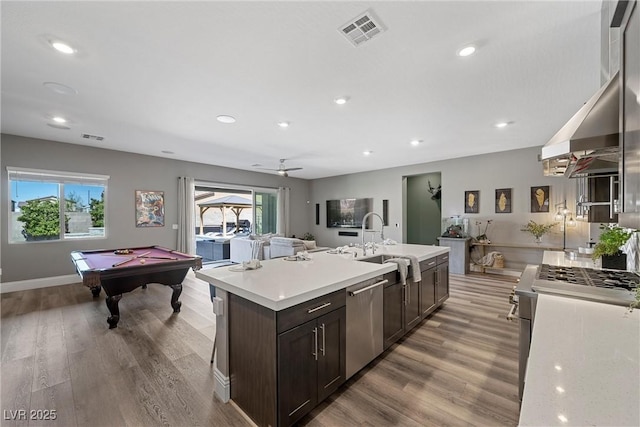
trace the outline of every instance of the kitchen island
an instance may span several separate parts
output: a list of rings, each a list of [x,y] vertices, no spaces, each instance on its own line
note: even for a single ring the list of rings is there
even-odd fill
[[[419,261],[424,283],[430,285],[429,291],[419,292],[420,284],[407,279],[404,293],[399,302],[405,304],[411,300],[418,308],[423,295],[433,301],[428,309],[418,314],[418,320],[438,307],[448,296],[448,247],[401,244],[381,247],[364,257],[361,249],[349,248],[347,253],[333,254],[326,252],[313,253],[309,261],[292,261],[285,257],[262,261],[262,267],[256,270],[236,271],[237,266],[199,271],[195,275],[216,287],[216,301],[214,305],[217,315],[216,333],[217,353],[215,371],[215,394],[224,401],[231,399],[259,425],[290,425],[338,388],[345,380],[345,347],[349,345],[345,339],[346,319],[345,312],[346,288],[370,280],[381,282],[388,281],[396,282],[398,264],[390,263],[360,261],[364,258],[413,256]],[[311,397],[302,399],[299,407],[291,406],[289,399],[299,399],[308,391]],[[437,294],[437,281],[442,285]]]
[[[519,426],[594,426],[599,425],[640,426],[640,384],[640,309],[629,313],[625,307],[550,295],[540,294],[538,298],[535,321],[519,422]]]

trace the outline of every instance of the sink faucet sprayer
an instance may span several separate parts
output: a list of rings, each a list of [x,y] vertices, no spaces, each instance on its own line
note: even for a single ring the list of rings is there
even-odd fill
[[[363,217],[362,224],[362,240],[363,256],[366,256],[365,233],[365,230],[372,233],[376,233],[375,229],[370,230],[366,230],[366,221],[369,216],[374,215],[380,219],[381,223],[381,227],[380,232],[381,238],[384,242],[384,222],[381,216],[373,212],[369,212]],[[375,253],[375,244],[372,236],[372,253]]]

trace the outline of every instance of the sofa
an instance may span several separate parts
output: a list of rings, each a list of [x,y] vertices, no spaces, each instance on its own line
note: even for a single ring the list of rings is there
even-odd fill
[[[230,260],[235,263],[241,263],[252,259],[265,260],[275,258],[295,255],[299,252],[309,249],[301,239],[284,237],[277,235],[250,235],[245,237],[235,237],[230,240]]]

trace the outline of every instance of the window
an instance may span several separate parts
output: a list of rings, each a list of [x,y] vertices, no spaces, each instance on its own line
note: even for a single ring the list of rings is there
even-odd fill
[[[10,204],[9,225],[9,243],[51,240],[102,238],[106,236],[105,210],[108,176],[28,169],[8,167]]]

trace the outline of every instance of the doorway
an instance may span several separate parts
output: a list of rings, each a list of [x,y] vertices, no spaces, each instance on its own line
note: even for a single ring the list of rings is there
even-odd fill
[[[277,224],[278,194],[276,189],[233,187],[199,182],[195,184],[194,199],[195,226],[194,235],[196,246],[196,254],[202,257],[203,263],[208,264],[224,264],[229,262],[230,256],[230,239],[255,234],[276,233]]]
[[[431,173],[413,176],[408,176],[403,178],[405,214],[406,218],[405,243],[421,244],[425,245],[438,244],[437,238],[441,236],[441,172]]]

